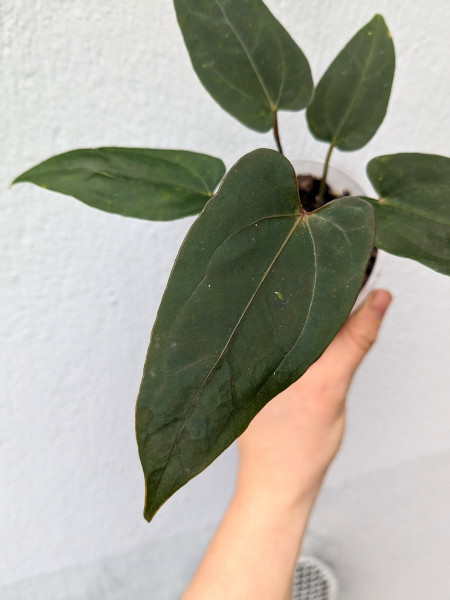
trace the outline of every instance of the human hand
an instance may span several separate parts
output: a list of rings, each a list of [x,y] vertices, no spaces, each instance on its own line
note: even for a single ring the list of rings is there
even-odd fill
[[[340,447],[345,427],[345,402],[347,393],[355,371],[376,339],[384,315],[391,301],[391,294],[385,290],[376,290],[370,294],[365,302],[347,321],[321,357],[307,371],[301,378],[267,404],[256,416],[239,440],[240,464],[237,490],[241,492],[260,490],[261,496],[285,505],[304,501],[312,503],[319,489],[327,469]]]
[[[236,599],[285,600],[292,597],[292,581],[298,554],[310,512],[326,471],[341,444],[345,421],[345,400],[354,372],[375,340],[384,314],[391,300],[391,295],[384,289],[372,293],[358,311],[348,319],[336,337],[316,363],[296,382],[268,403],[253,420],[239,440],[240,464],[236,490],[222,521],[191,583],[182,600]]]

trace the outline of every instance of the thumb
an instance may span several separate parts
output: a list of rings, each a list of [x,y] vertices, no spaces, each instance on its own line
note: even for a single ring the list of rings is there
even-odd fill
[[[323,358],[335,366],[339,366],[350,378],[375,341],[385,313],[392,299],[391,293],[386,290],[374,290],[368,297],[362,305],[345,323],[333,341],[324,353]]]

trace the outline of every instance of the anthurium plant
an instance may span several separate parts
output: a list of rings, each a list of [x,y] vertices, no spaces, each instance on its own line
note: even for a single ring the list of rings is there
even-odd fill
[[[194,70],[205,88],[224,110],[254,131],[273,131],[277,150],[258,149],[242,157],[225,175],[225,166],[218,158],[182,150],[122,148],[79,149],[52,157],[18,176],[14,183],[29,182],[74,197],[97,209],[139,219],[168,220],[198,214],[178,253],[151,335],[136,411],[137,439],[146,482],[145,518],[150,521],[161,505],[178,489],[205,468],[240,435],[265,404],[305,372],[330,343],[349,314],[362,284],[365,269],[374,246],[418,261],[442,274],[450,275],[450,159],[442,156],[408,153],[379,156],[368,163],[367,172],[378,197],[342,197],[323,203],[328,167],[333,149],[352,152],[366,145],[378,129],[387,110],[395,66],[394,42],[382,16],[377,15],[354,35],[314,87],[309,64],[301,49],[261,0],[174,0],[177,17]],[[279,111],[303,111],[312,135],[328,144],[316,209],[307,211],[302,205],[296,173],[283,154],[277,118]]]

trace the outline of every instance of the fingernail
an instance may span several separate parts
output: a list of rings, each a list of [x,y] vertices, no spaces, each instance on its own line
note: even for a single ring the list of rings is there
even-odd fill
[[[369,305],[370,310],[376,314],[380,319],[383,317],[391,302],[392,298],[391,294],[386,290],[376,290],[373,294],[371,299]]]

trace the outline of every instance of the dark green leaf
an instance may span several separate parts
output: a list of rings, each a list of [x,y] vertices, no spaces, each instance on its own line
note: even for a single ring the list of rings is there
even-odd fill
[[[137,405],[137,436],[147,489],[145,516],[149,521],[168,497],[207,466],[246,428],[253,417],[268,401],[298,378],[319,356],[334,337],[350,311],[360,288],[374,239],[374,216],[370,204],[356,197],[337,200],[308,215],[300,210],[297,183],[293,168],[283,156],[271,150],[257,150],[243,157],[229,172],[221,187],[189,231],[176,260],[153,330]]]
[[[28,182],[74,197],[95,208],[129,217],[151,220],[170,220],[196,214],[201,211],[225,173],[225,167],[222,161],[214,157],[186,151],[111,147],[112,148],[80,149],[55,156],[41,163],[17,177],[13,183]]]
[[[389,99],[395,67],[395,54],[392,38],[382,16],[376,15],[367,25],[360,30],[344,48],[330,66],[318,84],[307,113],[309,127],[314,136],[321,140],[330,142],[340,150],[355,150],[365,145],[373,136],[384,119]]]
[[[403,153],[378,157],[369,162],[367,172],[374,188],[381,195],[379,200],[369,200],[375,209],[377,222],[376,245],[391,253],[416,260],[433,269],[450,276],[450,158],[444,156],[413,153]]]
[[[201,82],[211,95],[223,108],[248,127],[263,132],[273,128],[274,114],[277,110],[300,110],[308,104],[314,89],[309,65],[303,53],[286,31],[270,12],[261,0],[174,0],[178,19],[193,66]]]

